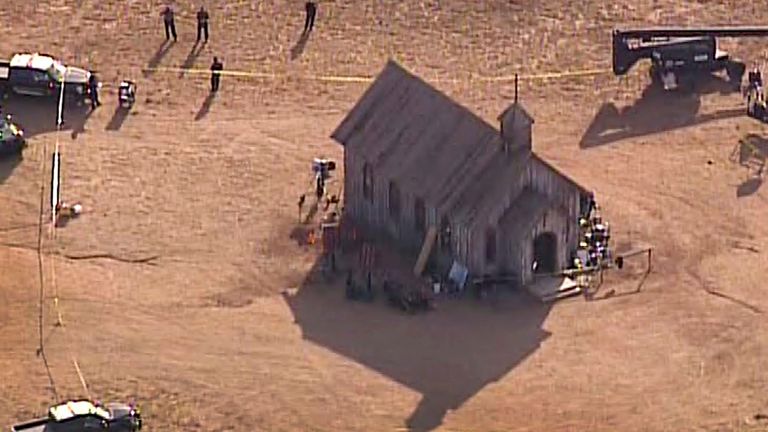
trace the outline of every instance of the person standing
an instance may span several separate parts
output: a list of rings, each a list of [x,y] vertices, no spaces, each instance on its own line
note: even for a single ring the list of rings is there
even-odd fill
[[[314,1],[309,1],[305,3],[306,16],[305,20],[304,33],[308,33],[312,31],[314,25],[317,9],[317,3]]]
[[[98,81],[96,77],[95,73],[91,72],[90,76],[88,81],[89,95],[91,102],[91,109],[95,109],[97,107],[101,105],[98,96]]]
[[[223,71],[223,63],[219,61],[218,57],[214,57],[213,62],[210,68],[211,72],[211,92],[217,92],[219,88],[220,84],[220,79],[221,71]]]
[[[172,6],[166,6],[160,15],[163,17],[166,40],[168,41],[172,35],[175,43],[177,40],[177,34],[175,24],[175,16]]]
[[[204,35],[204,42],[207,43],[209,38],[209,28],[208,24],[209,20],[209,15],[205,8],[202,5],[197,13],[197,42],[200,42],[201,35]]]

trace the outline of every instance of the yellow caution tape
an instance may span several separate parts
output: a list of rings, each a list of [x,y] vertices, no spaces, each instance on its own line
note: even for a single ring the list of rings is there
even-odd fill
[[[276,79],[289,77],[295,79],[324,82],[359,83],[366,83],[371,82],[376,78],[372,76],[315,75],[282,74],[253,71],[225,70],[218,72],[223,76],[228,76],[261,79]],[[537,74],[517,74],[517,80],[534,80],[555,79],[573,77],[595,76],[610,73],[610,69],[589,69],[583,70]],[[188,69],[172,67],[142,68],[144,72],[176,73],[183,74],[210,75],[212,71],[205,69]],[[515,80],[515,75],[492,77],[477,75],[471,75],[469,81],[496,82],[510,82]],[[459,79],[438,79],[429,81],[448,82],[459,82]]]
[[[583,70],[560,72],[554,72],[539,74],[520,74],[517,76],[519,80],[534,80],[553,79],[573,77],[579,77],[603,75],[611,72],[610,69],[586,69],[588,70]],[[499,82],[508,81],[515,81],[515,75],[505,75],[507,76],[491,77],[485,77],[481,76],[474,78],[483,81]]]

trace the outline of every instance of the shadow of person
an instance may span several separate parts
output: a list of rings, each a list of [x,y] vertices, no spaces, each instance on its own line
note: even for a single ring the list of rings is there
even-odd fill
[[[203,102],[199,110],[196,114],[194,120],[198,121],[205,117],[209,112],[213,102],[216,96],[217,92],[211,91]]]
[[[79,135],[79,134],[85,132],[85,126],[88,120],[92,114],[94,110],[93,109],[89,109],[82,118],[77,118],[72,130],[71,137],[74,141]]]
[[[301,35],[299,39],[295,45],[291,49],[290,56],[291,60],[295,60],[300,57],[303,53],[310,36],[310,32],[305,31]]]
[[[119,131],[132,109],[124,106],[118,105],[115,110],[112,117],[106,126],[104,130],[111,131]]]
[[[174,42],[164,41],[158,48],[154,55],[148,62],[146,67],[143,72],[144,76],[147,77],[153,74],[160,63],[172,46]]]
[[[202,52],[205,45],[198,42],[197,41],[188,54],[186,58],[181,66],[182,71],[179,74],[179,78],[184,77],[186,71],[190,69],[194,64],[197,59]]]
[[[441,425],[447,412],[458,408],[489,384],[502,378],[538,348],[550,334],[541,327],[552,306],[540,302],[521,292],[512,292],[501,296],[492,309],[467,301],[442,302],[438,311],[420,315],[402,314],[384,305],[386,299],[381,299],[375,304],[354,304],[344,298],[344,281],[322,282],[322,264],[319,260],[296,293],[285,293],[284,297],[305,339],[357,362],[421,394],[423,398],[404,423],[413,431],[429,431]],[[356,262],[351,255],[339,260],[339,267],[342,274]],[[374,290],[381,290],[381,281],[374,280]]]

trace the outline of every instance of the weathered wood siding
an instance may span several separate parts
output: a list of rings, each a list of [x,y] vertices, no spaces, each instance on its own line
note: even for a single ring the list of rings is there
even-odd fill
[[[506,231],[501,231],[499,235],[500,271],[514,273],[520,276],[520,270],[522,265],[521,254],[523,250],[523,246],[518,239],[513,238],[511,234]]]
[[[520,277],[521,284],[528,284],[533,280],[534,242],[536,238],[540,235],[548,232],[554,234],[557,240],[556,246],[557,250],[555,268],[560,269],[564,268],[570,257],[571,250],[567,246],[568,236],[568,224],[567,217],[561,212],[554,210],[550,210],[537,222],[531,231],[527,234],[520,247],[519,263],[520,267],[516,272]]]
[[[580,205],[581,191],[576,187],[564,178],[557,172],[534,157],[528,166],[529,183],[534,190],[547,196],[551,199],[554,205],[560,207],[566,216],[564,243],[559,244],[558,247],[569,252],[575,250],[578,244],[578,220],[580,213]]]
[[[446,250],[440,249],[439,246],[435,249],[437,251],[439,264],[449,267],[445,271],[449,270],[454,260],[469,268],[469,264],[468,257],[472,249],[470,245],[470,232],[467,228],[452,221],[449,214],[447,215],[451,234],[450,242]],[[436,208],[427,203],[427,226],[433,224],[440,229],[442,221],[443,215],[438,212]],[[438,242],[440,242],[440,231],[438,231]]]
[[[345,178],[344,179],[344,209],[345,215],[351,216],[354,220],[361,224],[368,225],[372,223],[373,219],[373,205],[366,200],[363,194],[363,169],[364,161],[356,156],[351,152],[345,152],[344,161]],[[374,182],[374,191],[377,185]],[[375,169],[374,171],[374,181],[375,179]]]
[[[371,169],[373,189],[373,199],[369,200],[365,198],[363,191],[363,168],[365,161],[360,157],[348,152],[344,160],[345,177],[344,200],[345,212],[364,227],[378,234],[386,234],[397,242],[399,246],[418,252],[423,242],[426,231],[421,232],[416,228],[415,219],[415,203],[416,197],[406,191],[394,180],[400,190],[401,211],[399,217],[390,216],[389,195],[389,184],[391,179],[380,175],[371,163]],[[426,211],[426,228],[435,223],[436,213],[434,208],[425,203]]]
[[[387,229],[390,235],[398,242],[400,246],[410,251],[418,253],[424,241],[426,230],[422,232],[416,228],[415,205],[417,197],[405,191],[398,185],[400,192],[401,209],[398,217],[392,217],[389,213],[389,206],[386,210],[387,222]],[[388,189],[389,180],[387,180],[387,187]]]
[[[351,217],[359,225],[377,235],[386,233],[389,214],[387,204],[388,184],[386,179],[380,177],[375,167],[371,163],[372,187],[372,199],[367,199],[363,192],[363,168],[366,161],[352,152],[346,152],[344,161],[345,169],[344,210],[346,215]]]
[[[532,281],[533,243],[536,236],[544,232],[553,232],[557,239],[557,267],[561,268],[567,265],[571,254],[578,245],[578,222],[582,191],[544,163],[533,157],[516,180],[508,184],[509,190],[492,209],[476,219],[471,226],[458,225],[448,216],[452,233],[449,254],[456,260],[467,267],[472,274],[494,273],[498,271],[510,271],[519,275],[521,283],[528,283]],[[418,253],[424,238],[424,233],[417,231],[415,223],[415,201],[418,197],[410,193],[395,181],[400,190],[401,212],[398,218],[390,217],[389,202],[389,183],[391,179],[383,176],[371,165],[373,192],[372,203],[365,198],[363,192],[363,158],[347,152],[344,159],[345,185],[344,193],[345,211],[356,220],[378,233],[384,233],[395,240],[399,246]],[[549,197],[554,207],[539,220],[523,241],[510,239],[498,224],[499,219],[527,186]],[[485,230],[490,227],[496,229],[497,253],[496,263],[489,265],[485,260]],[[434,225],[439,227],[442,217],[431,202],[425,199],[426,215],[426,227]]]

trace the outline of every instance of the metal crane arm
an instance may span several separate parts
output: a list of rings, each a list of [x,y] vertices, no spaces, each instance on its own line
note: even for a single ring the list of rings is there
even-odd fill
[[[620,37],[626,39],[638,38],[642,39],[659,38],[694,37],[704,37],[708,36],[717,37],[764,37],[768,36],[768,26],[741,26],[739,27],[715,27],[693,28],[657,28],[621,30],[617,29],[613,32],[614,37]]]

